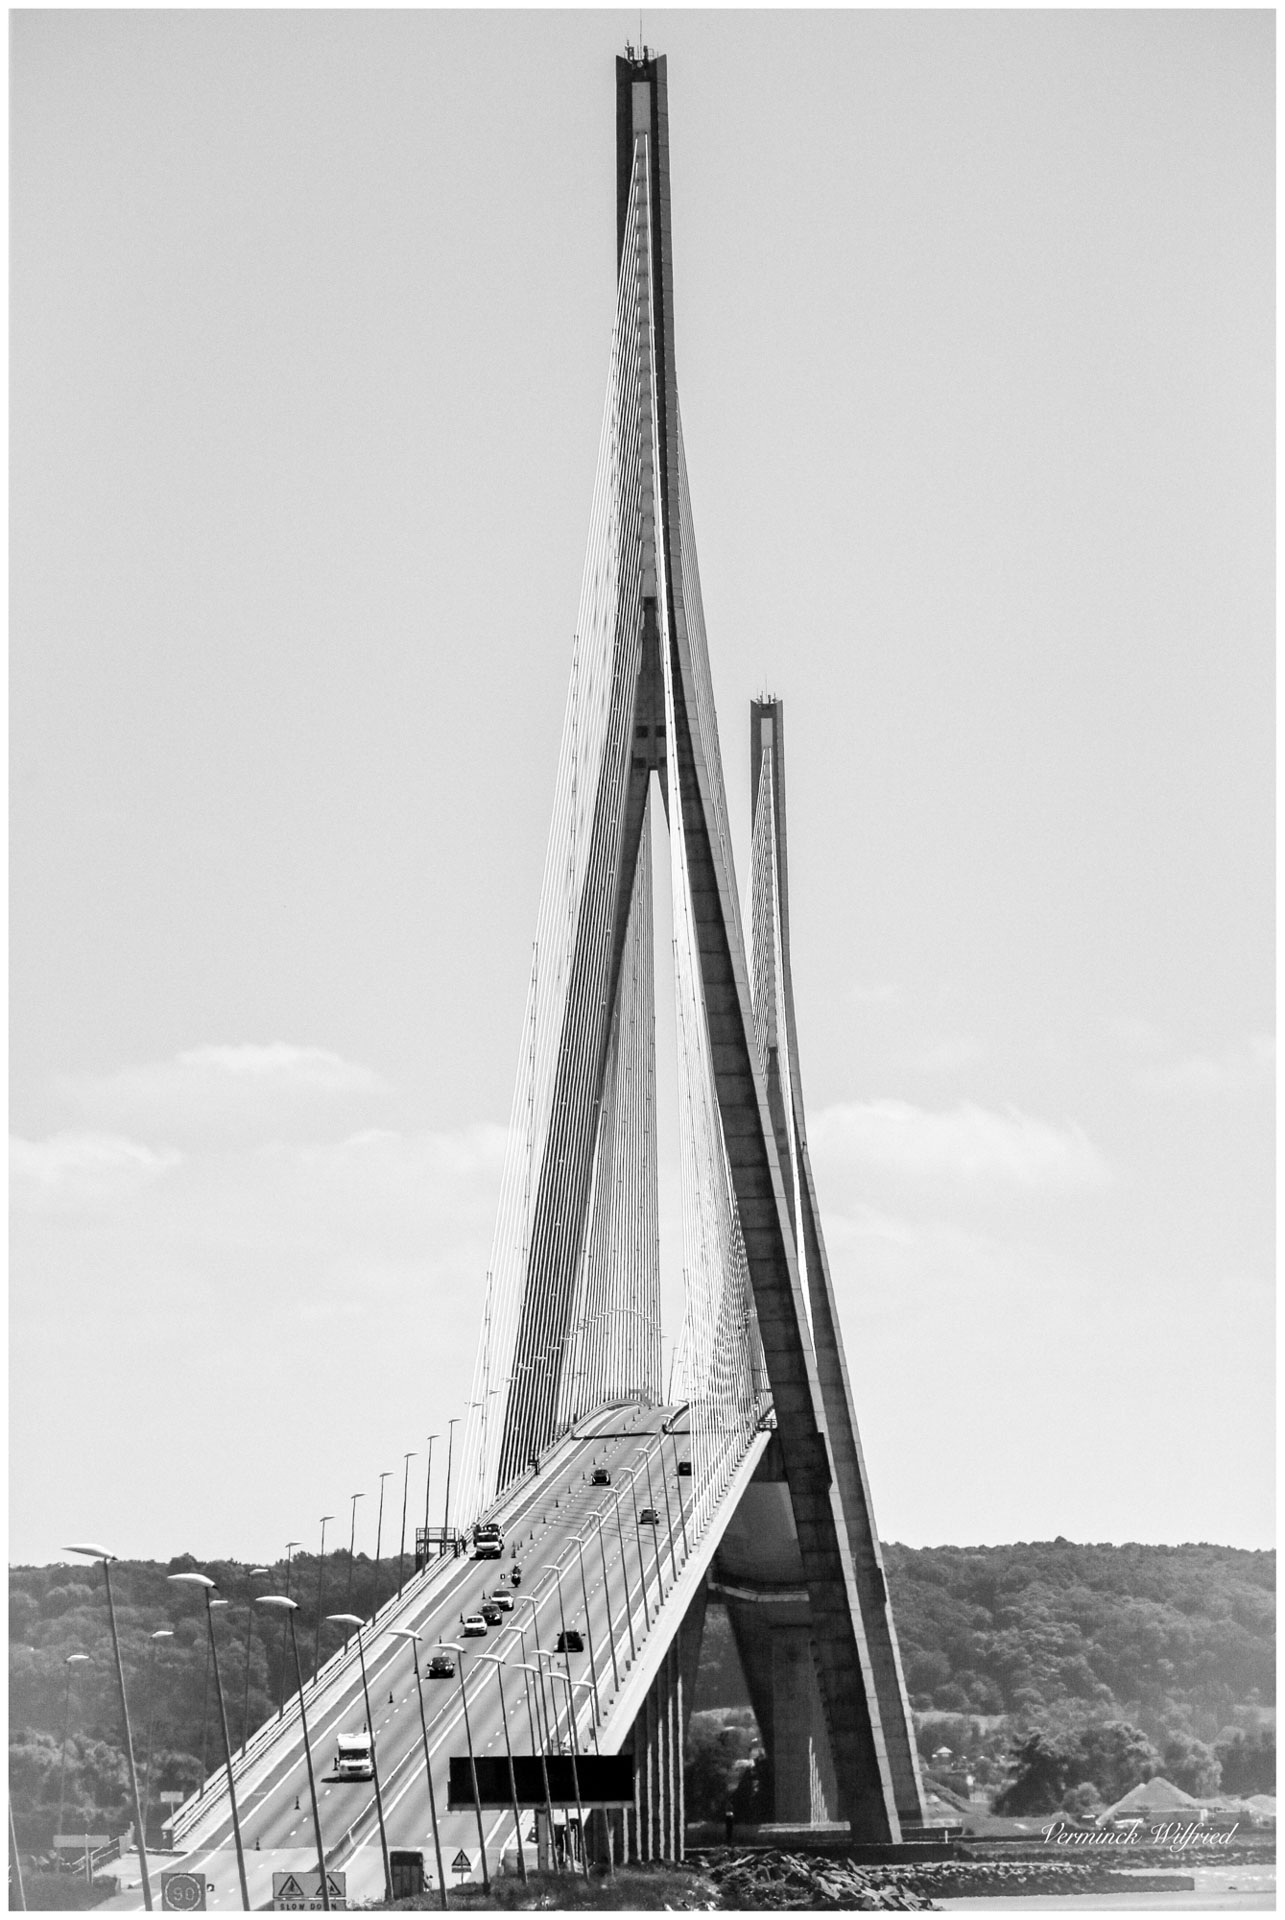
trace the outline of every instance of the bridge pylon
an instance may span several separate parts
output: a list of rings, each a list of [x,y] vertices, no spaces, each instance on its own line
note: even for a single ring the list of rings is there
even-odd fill
[[[751,941],[747,947],[738,902],[676,383],[666,59],[644,49],[617,60],[617,308],[590,532],[510,1138],[465,1455],[477,1509],[512,1485],[580,1415],[614,1397],[689,1406],[692,1529],[729,1539],[713,1578],[725,1586],[777,1763],[781,1799],[848,1823],[860,1840],[894,1841],[923,1815],[918,1771],[806,1146],[790,972],[780,703],[756,702],[753,715],[755,826]],[[686,1301],[670,1382],[661,1379],[651,834],[657,803],[668,825],[672,890]],[[632,1732],[657,1780],[670,1777],[691,1697],[678,1661]],[[765,1580],[735,1558],[736,1512],[728,1485],[770,1425],[775,1435],[741,1504],[774,1512]],[[682,1816],[662,1787],[635,1819],[641,1843],[660,1849]],[[783,1677],[768,1681],[751,1623],[769,1618]]]

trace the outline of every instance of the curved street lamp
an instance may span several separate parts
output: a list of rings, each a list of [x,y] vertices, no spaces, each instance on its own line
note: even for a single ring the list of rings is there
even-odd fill
[[[241,1749],[243,1756],[248,1743],[249,1719],[249,1697],[253,1619],[252,1597],[247,1603],[247,1627],[243,1706],[242,1737]],[[248,1570],[247,1578],[267,1577],[270,1571],[265,1567],[255,1567]]]
[[[363,1624],[360,1616],[348,1613],[326,1616],[330,1621],[354,1630],[358,1649],[367,1726],[371,1742],[371,1762],[385,1878],[385,1900],[390,1906],[394,1899],[375,1738],[368,1686],[361,1629]]]
[[[500,1697],[501,1714],[508,1760],[511,1807],[514,1819],[520,1878],[525,1885],[528,1878],[521,1829],[521,1817],[518,1805],[511,1741],[501,1671],[506,1664],[503,1656],[491,1653],[482,1653],[475,1656],[478,1660],[495,1665]]]
[[[430,1506],[433,1444],[440,1435],[437,1431],[426,1437],[428,1446],[424,1530],[424,1566],[427,1567],[430,1557],[429,1541],[430,1523]]]
[[[223,1740],[234,1841],[242,1897],[246,1910],[250,1911],[250,1903],[233,1773],[231,1745],[219,1667],[212,1609],[220,1603],[212,1599],[216,1584],[210,1577],[194,1572],[185,1572],[167,1576],[169,1583],[196,1587],[204,1591],[209,1642],[212,1654],[215,1685]]]
[[[82,1653],[75,1653],[67,1656],[65,1661],[66,1679],[64,1710],[64,1728],[60,1774],[60,1792],[56,1833],[62,1831],[65,1800],[65,1772],[69,1732],[69,1714],[71,1685],[74,1666],[89,1662],[90,1656]]]
[[[458,1653],[458,1672],[470,1766],[484,1888],[489,1890],[489,1879],[479,1786],[476,1771],[476,1762],[468,1713],[463,1656],[466,1650],[462,1644],[443,1640],[438,1644]]]
[[[327,1523],[335,1517],[332,1515],[321,1516],[321,1541],[318,1574],[316,1625],[314,1641],[314,1660],[312,1677],[315,1685],[316,1676],[320,1665],[320,1633],[322,1621],[322,1599],[324,1579],[325,1544],[325,1532]],[[302,1682],[299,1683],[302,1697]]]
[[[380,1584],[380,1567],[382,1540],[382,1521],[385,1493],[385,1482],[391,1475],[392,1469],[379,1473],[379,1497],[375,1562],[376,1576],[376,1592],[378,1596]]]
[[[404,1488],[399,1555],[398,1587],[397,1591],[400,1598],[403,1586],[405,1547],[405,1536],[407,1512],[410,1459],[417,1456],[413,1450],[404,1454]]]
[[[508,1663],[515,1669],[536,1677],[538,1688],[534,1693],[537,1706],[533,1709],[533,1692],[529,1679],[525,1682],[529,1726],[533,1751],[539,1750],[546,1810],[549,1825],[549,1842],[556,1871],[561,1872],[562,1866],[553,1843],[554,1835],[554,1820],[547,1764],[547,1734],[537,1735],[536,1724],[543,1697],[543,1672],[538,1666],[533,1666],[524,1659]],[[519,1629],[524,1655],[525,1645],[524,1635]]]
[[[320,1887],[323,1909],[331,1911],[325,1854],[322,1838],[311,1749],[306,1717],[303,1683],[294,1620],[298,1602],[283,1596],[267,1595],[257,1597],[255,1604],[266,1606],[285,1613],[298,1684],[300,1712],[315,1840],[320,1878]]]
[[[286,1693],[287,1651],[287,1630],[283,1619],[279,1697],[278,1722],[283,1718]],[[291,1565],[293,1551],[302,1545],[301,1541],[292,1541],[287,1544],[285,1591],[284,1597],[289,1599],[290,1593]]]
[[[347,1594],[345,1604],[351,1618],[353,1582],[355,1562],[354,1554],[355,1548],[355,1527],[356,1505],[359,1499],[366,1497],[364,1491],[351,1495],[352,1509],[350,1536],[350,1549]],[[346,1647],[349,1635],[345,1632],[344,1645]],[[329,1619],[336,1620],[343,1616],[333,1615]]]
[[[420,1635],[413,1630],[402,1628],[389,1628],[389,1635],[410,1641],[420,1715],[431,1823],[437,1868],[441,1908],[448,1908],[448,1896],[442,1854],[431,1766],[431,1758],[417,1651]]]
[[[560,1679],[568,1686],[568,1708],[573,1784],[580,1838],[581,1862],[585,1878],[589,1876],[584,1817],[578,1769],[578,1742],[572,1688],[578,1684],[588,1684],[574,1682],[569,1675],[552,1665],[553,1655],[545,1649],[535,1648],[537,1659],[549,1660],[549,1680]]]
[[[145,1829],[150,1808],[151,1785],[153,1766],[153,1740],[155,1709],[155,1666],[159,1639],[174,1637],[172,1630],[162,1629],[152,1633],[150,1637],[151,1648],[148,1666],[148,1710],[147,1757],[143,1807],[143,1819]],[[59,1824],[61,1828],[61,1806]]]
[[[152,1897],[146,1859],[145,1840],[127,1703],[124,1675],[110,1579],[110,1563],[117,1557],[98,1544],[68,1545],[64,1550],[101,1562],[103,1566],[111,1632],[125,1736],[125,1747],[139,1856],[142,1891],[146,1910],[153,1911]]]

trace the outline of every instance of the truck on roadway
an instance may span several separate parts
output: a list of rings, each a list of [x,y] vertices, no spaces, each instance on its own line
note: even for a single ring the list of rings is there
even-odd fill
[[[334,1774],[338,1779],[367,1780],[373,1779],[374,1767],[373,1738],[368,1731],[341,1734],[337,1737]]]
[[[494,1522],[483,1522],[475,1528],[473,1538],[472,1559],[502,1558],[504,1547],[504,1538],[500,1526]]]

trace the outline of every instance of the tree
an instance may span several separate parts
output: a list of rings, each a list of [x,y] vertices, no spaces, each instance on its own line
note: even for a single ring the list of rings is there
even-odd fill
[[[1091,1782],[1082,1781],[1064,1794],[1062,1802],[1063,1811],[1075,1819],[1085,1820],[1091,1818],[1102,1806],[1103,1802],[1097,1788]]]
[[[1198,1798],[1216,1796],[1221,1786],[1221,1765],[1212,1748],[1185,1731],[1173,1730],[1167,1738],[1161,1754],[1161,1772],[1171,1783]]]
[[[1221,1769],[1221,1784],[1223,1791],[1233,1795],[1274,1794],[1276,1789],[1276,1753],[1275,1732],[1273,1728],[1261,1727],[1251,1734],[1237,1729],[1230,1739],[1221,1739],[1213,1750]]]
[[[1145,1734],[1128,1721],[1107,1721],[1086,1726],[1078,1742],[1077,1757],[1082,1763],[1079,1779],[1090,1781],[1097,1786],[1107,1804],[1111,1804],[1133,1788],[1160,1771],[1159,1754]]]
[[[1076,1785],[1092,1784],[1108,1805],[1159,1770],[1159,1756],[1144,1733],[1127,1721],[1109,1721],[1036,1728],[1011,1748],[1012,1780],[995,1802],[994,1811],[1006,1815],[1050,1812],[1064,1804],[1064,1795]]]
[[[74,1736],[68,1741],[64,1809],[68,1830],[119,1832],[127,1818],[128,1774],[123,1753],[109,1743],[84,1736]],[[44,1848],[52,1843],[59,1802],[62,1744],[54,1735],[40,1731],[23,1730],[11,1736],[9,1752],[11,1798],[21,1845]]]
[[[994,1802],[994,1813],[1009,1816],[1052,1812],[1060,1806],[1072,1780],[1083,1777],[1076,1770],[1076,1756],[1073,1737],[1037,1729],[1016,1742],[1011,1750],[1012,1779]]]

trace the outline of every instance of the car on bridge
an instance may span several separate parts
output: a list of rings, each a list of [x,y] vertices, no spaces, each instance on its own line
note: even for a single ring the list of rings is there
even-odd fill
[[[433,1654],[428,1662],[427,1673],[427,1679],[450,1679],[455,1677],[455,1667],[453,1659],[446,1653],[441,1652]]]
[[[611,1484],[611,1473],[602,1466],[594,1469],[591,1475],[591,1484],[597,1486],[607,1486]]]
[[[641,1525],[659,1526],[659,1513],[652,1507],[644,1507],[639,1514],[639,1521]]]
[[[578,1630],[571,1628],[559,1633],[555,1647],[557,1653],[584,1652],[584,1640],[582,1634]]]
[[[502,1612],[499,1606],[492,1600],[482,1602],[480,1609],[481,1616],[488,1627],[499,1626],[502,1621]]]
[[[476,1613],[464,1616],[461,1629],[462,1633],[465,1637],[474,1637],[485,1636],[488,1631],[488,1625],[482,1614]]]
[[[692,1464],[690,1459],[679,1459],[677,1471],[679,1476],[684,1477],[690,1477],[692,1474]]]
[[[504,1587],[497,1587],[490,1597],[491,1603],[504,1612],[512,1612],[515,1608],[515,1602],[512,1593]]]

